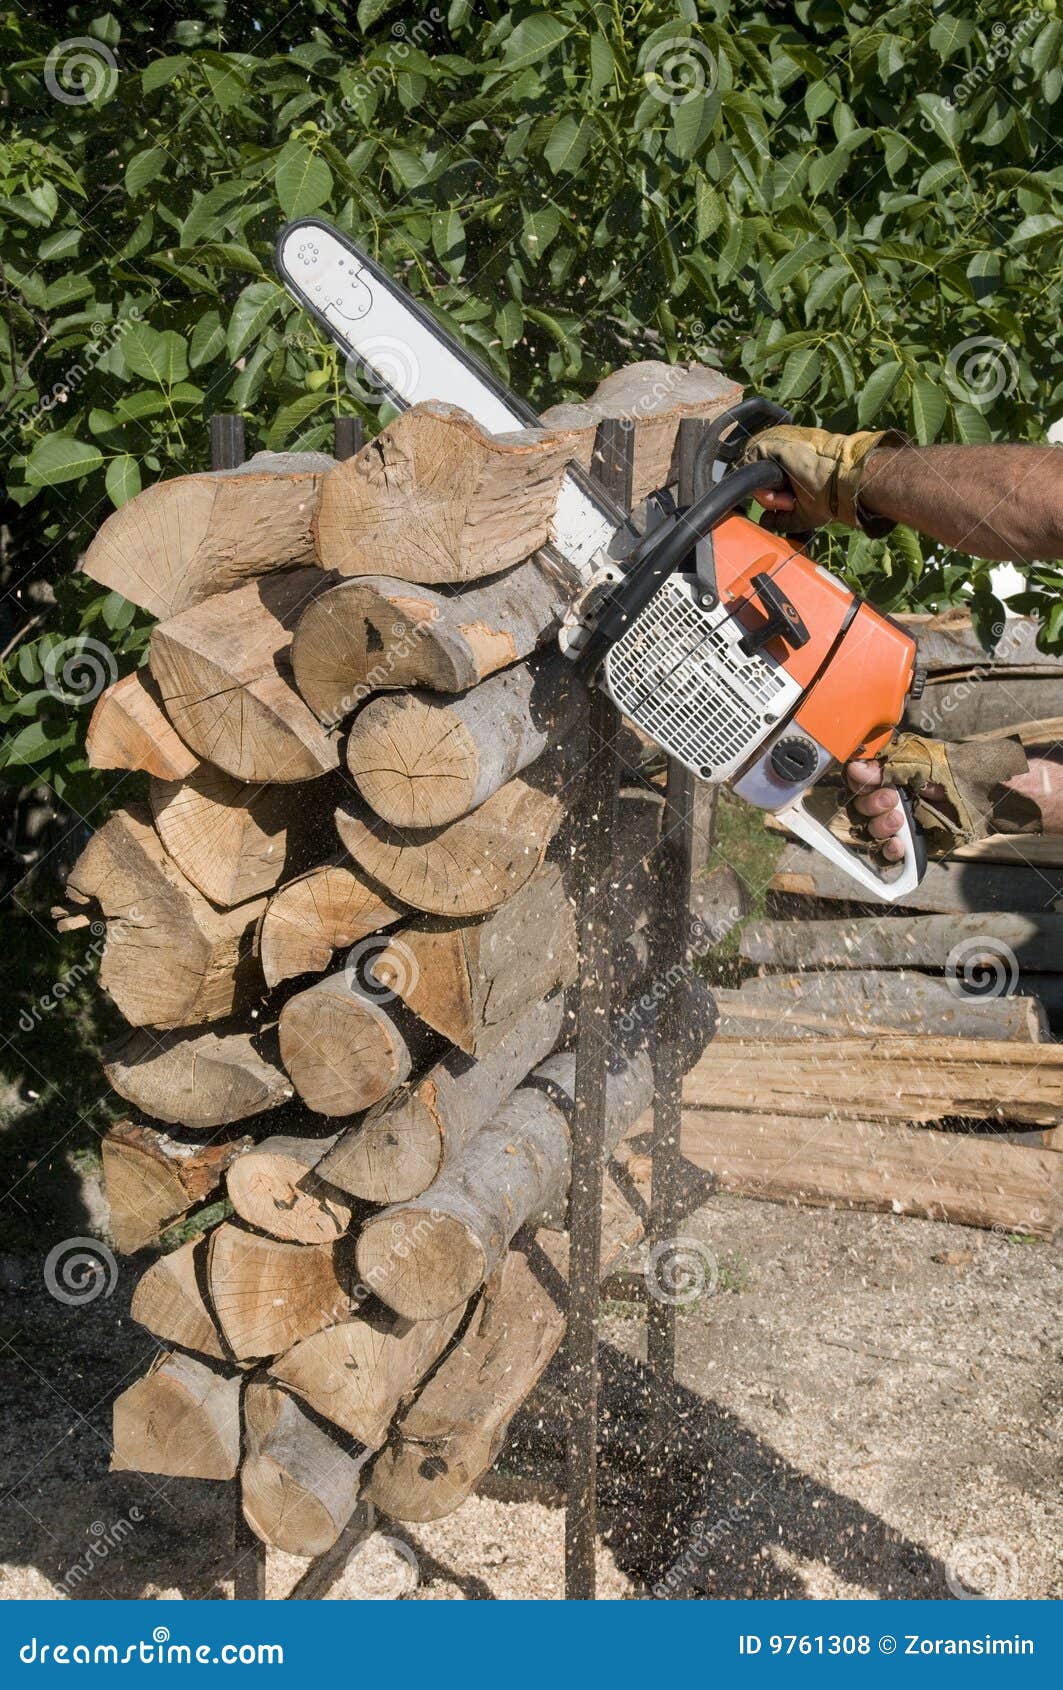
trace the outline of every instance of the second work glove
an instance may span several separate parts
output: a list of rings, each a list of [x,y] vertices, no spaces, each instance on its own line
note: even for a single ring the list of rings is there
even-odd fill
[[[773,527],[780,532],[802,532],[837,520],[877,538],[885,535],[895,526],[891,519],[870,514],[859,506],[860,485],[868,455],[879,445],[905,446],[905,437],[893,430],[837,434],[821,429],[776,424],[753,436],[742,458],[743,464],[770,459],[784,470],[797,503],[791,512],[774,513]]]

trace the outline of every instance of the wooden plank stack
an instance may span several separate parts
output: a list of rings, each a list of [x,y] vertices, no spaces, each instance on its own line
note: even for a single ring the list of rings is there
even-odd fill
[[[428,1519],[456,1508],[494,1459],[512,1418],[565,1333],[566,1206],[574,1071],[572,999],[584,710],[552,639],[573,589],[545,548],[561,478],[570,459],[593,463],[594,404],[563,425],[492,438],[448,405],[422,405],[393,422],[352,459],[262,454],[237,470],[185,477],[152,487],[107,520],[84,560],[89,575],[157,615],[148,664],[99,699],[88,738],[94,765],[145,772],[147,793],[106,820],[71,873],[60,924],[107,923],[100,977],[130,1029],[104,1056],[109,1082],[135,1113],[105,1140],[104,1160],[115,1242],[132,1251],[209,1199],[227,1198],[232,1214],[151,1264],[136,1288],[132,1313],[164,1346],[153,1367],[114,1404],[115,1468],[240,1482],[245,1518],[265,1543],[310,1556],[333,1544],[362,1495],[399,1519]],[[739,393],[711,371],[625,371],[623,401],[636,430],[637,492],[667,478],[680,418],[718,415]],[[628,931],[652,911],[660,796],[646,788],[625,793],[613,872]],[[642,1014],[614,1023],[607,1114],[614,1144],[652,1099],[651,1026]],[[640,1216],[612,1185],[602,1211],[604,1264],[642,1233]],[[691,1061],[711,1033],[711,999],[691,984]],[[632,947],[627,991],[647,956]]]
[[[934,864],[902,907],[860,905],[846,876],[802,845],[789,843],[778,860],[770,888],[772,919],[750,924],[742,935],[742,955],[758,970],[739,990],[720,993],[720,1035],[688,1081],[683,1143],[687,1154],[730,1190],[777,1199],[894,1210],[1048,1237],[1058,1225],[1062,1162],[1054,1146],[1063,1135],[1063,1048],[1051,1037],[1063,1014],[1063,762],[1057,742],[1063,703],[1063,662],[1037,650],[1033,623],[1009,620],[992,659],[981,650],[967,615],[908,618],[929,677],[922,699],[912,705],[909,725],[952,741],[1016,734],[1026,746],[1030,773],[1010,783],[1039,802],[1043,835],[995,835]]]

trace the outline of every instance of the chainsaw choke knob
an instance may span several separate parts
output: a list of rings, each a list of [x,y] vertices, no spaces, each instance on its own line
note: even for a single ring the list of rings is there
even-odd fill
[[[793,737],[779,740],[771,750],[771,764],[776,774],[789,783],[794,783],[806,780],[815,773],[819,761],[817,748],[809,739]]]
[[[914,663],[910,692],[910,697],[914,702],[922,698],[927,683],[928,671],[925,664],[918,660]]]

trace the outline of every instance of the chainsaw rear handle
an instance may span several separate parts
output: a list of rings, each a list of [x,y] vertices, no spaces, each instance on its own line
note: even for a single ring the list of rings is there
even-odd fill
[[[920,883],[926,871],[927,855],[924,836],[915,820],[911,802],[905,790],[898,790],[898,796],[904,819],[902,833],[892,836],[901,840],[905,851],[899,871],[892,879],[886,879],[876,871],[867,858],[851,850],[805,807],[806,793],[775,814],[788,830],[837,866],[859,886],[880,901],[893,902],[909,895]]]
[[[738,506],[760,490],[781,490],[787,486],[786,474],[777,463],[767,460],[735,468],[687,509],[653,541],[605,600],[598,620],[578,660],[578,670],[587,681],[592,678],[611,646],[620,638],[674,570],[686,559],[693,546]]]

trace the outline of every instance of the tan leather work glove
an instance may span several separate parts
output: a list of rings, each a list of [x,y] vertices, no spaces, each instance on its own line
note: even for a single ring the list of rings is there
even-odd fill
[[[766,460],[775,461],[786,474],[796,501],[793,511],[774,513],[773,527],[781,533],[802,532],[837,520],[877,538],[885,535],[895,526],[891,519],[866,513],[859,506],[860,484],[867,457],[878,445],[906,445],[904,436],[893,430],[862,432],[849,435],[834,434],[822,429],[776,424],[752,437],[741,460],[743,464]]]

